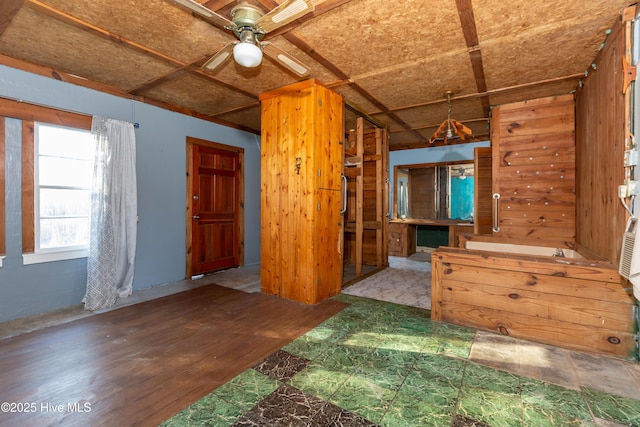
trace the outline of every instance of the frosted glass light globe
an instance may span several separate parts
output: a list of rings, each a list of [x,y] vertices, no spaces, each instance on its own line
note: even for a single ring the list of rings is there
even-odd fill
[[[241,42],[235,45],[233,51],[235,61],[239,64],[245,67],[251,68],[256,67],[261,63],[262,57],[262,52],[260,48],[254,44]]]

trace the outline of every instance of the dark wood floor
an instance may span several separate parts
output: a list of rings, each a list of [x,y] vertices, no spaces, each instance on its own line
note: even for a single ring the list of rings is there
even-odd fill
[[[311,306],[257,293],[247,293],[214,285],[210,285],[155,300],[123,308],[0,341],[0,402],[13,403],[12,409],[22,413],[0,411],[0,426],[80,425],[85,426],[155,426],[199,399],[294,339],[344,308],[345,304],[331,300]]]

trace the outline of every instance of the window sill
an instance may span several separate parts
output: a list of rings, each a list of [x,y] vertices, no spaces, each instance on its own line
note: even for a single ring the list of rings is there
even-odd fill
[[[81,258],[86,258],[88,255],[88,249],[75,249],[73,250],[64,250],[52,252],[43,252],[23,254],[23,265],[27,265],[34,264],[57,261]],[[1,260],[0,265],[1,267]]]

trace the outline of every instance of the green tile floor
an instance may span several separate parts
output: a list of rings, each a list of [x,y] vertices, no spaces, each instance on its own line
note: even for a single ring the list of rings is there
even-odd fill
[[[586,387],[568,388],[475,363],[468,357],[477,332],[472,329],[430,321],[426,310],[342,294],[334,297],[351,305],[284,347],[284,351],[307,360],[302,368],[289,379],[285,380],[287,385],[345,410],[360,417],[352,423],[345,422],[340,425],[378,425],[391,427],[428,426],[640,426],[640,395],[635,398],[605,392]],[[249,422],[244,414],[283,385],[283,381],[272,378],[251,368],[162,424],[167,426],[298,425],[321,425],[309,412],[309,421]]]

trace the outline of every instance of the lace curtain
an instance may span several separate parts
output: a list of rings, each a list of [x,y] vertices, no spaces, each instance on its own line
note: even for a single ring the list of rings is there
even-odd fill
[[[95,310],[112,306],[119,297],[127,297],[132,293],[136,244],[137,220],[137,209],[136,158],[135,135],[133,124],[117,120],[94,116],[92,123],[92,130],[96,143],[96,149],[91,199],[90,232],[90,244],[87,262],[87,289],[83,301],[86,310]]]

